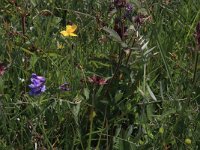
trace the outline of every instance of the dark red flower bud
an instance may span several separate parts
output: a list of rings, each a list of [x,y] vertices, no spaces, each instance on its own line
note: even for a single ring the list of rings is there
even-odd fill
[[[107,80],[95,75],[91,76],[93,77],[88,77],[88,81],[91,83],[93,83],[99,85],[103,85],[107,84]]]

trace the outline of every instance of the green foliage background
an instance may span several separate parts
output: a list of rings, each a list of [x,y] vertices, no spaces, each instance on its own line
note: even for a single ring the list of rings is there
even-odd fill
[[[115,18],[122,16],[123,11],[112,11],[113,2],[108,0],[43,0],[0,0],[0,61],[7,65],[7,69],[4,75],[0,77],[0,149],[57,149],[114,149],[118,150],[139,149],[200,149],[200,115],[199,111],[200,89],[200,69],[198,57],[200,51],[195,38],[196,26],[200,19],[200,2],[196,0],[162,0],[141,1],[133,0],[128,1],[134,5],[132,16],[145,15],[145,21],[138,26],[136,22],[125,19],[124,23],[128,29],[126,37],[122,38],[114,31]],[[30,96],[28,87],[32,72],[44,76],[46,80],[47,91],[38,96]],[[70,23],[76,24],[78,37],[64,37],[59,33]],[[108,80],[108,84],[100,86],[91,84],[86,80],[93,75],[97,75]],[[69,82],[71,88],[69,92],[60,91],[58,87],[65,82]],[[184,139],[190,139],[192,143],[187,143]]]

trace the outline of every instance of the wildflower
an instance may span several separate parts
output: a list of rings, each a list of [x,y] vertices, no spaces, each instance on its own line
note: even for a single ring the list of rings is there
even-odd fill
[[[130,20],[131,22],[132,20],[132,15],[131,15],[133,11],[133,7],[132,4],[128,3],[127,3],[125,7],[125,11],[126,10],[124,15],[124,19],[126,19],[126,18]]]
[[[107,80],[95,75],[93,75],[93,76],[88,78],[88,80],[91,84],[92,83],[99,85],[103,85],[107,84]]]
[[[18,77],[18,79],[22,82],[26,81],[25,80],[25,79]]]
[[[0,76],[1,76],[5,73],[6,67],[3,63],[0,63]]]
[[[60,85],[59,89],[65,91],[69,91],[70,90],[69,85],[69,83],[65,82],[67,83],[65,83],[61,85]]]
[[[37,76],[34,72],[31,77],[31,82],[32,82],[29,86],[29,87],[31,91],[28,93],[31,95],[38,95],[46,90],[45,82],[45,78],[41,76]]]
[[[126,11],[130,13],[131,11],[132,13],[133,8],[132,4],[128,3],[127,2],[125,9],[126,7]]]
[[[58,41],[57,44],[57,49],[63,49],[64,47],[64,45],[59,43]]]
[[[191,143],[191,139],[187,138],[185,140],[185,144],[190,145]]]
[[[96,112],[93,110],[91,110],[89,117],[90,122],[93,120],[96,115]]]
[[[159,133],[162,134],[164,133],[164,128],[162,127],[159,128]]]
[[[75,25],[66,25],[66,30],[61,31],[60,33],[64,36],[76,36],[78,35],[74,33],[77,28],[77,26]]]

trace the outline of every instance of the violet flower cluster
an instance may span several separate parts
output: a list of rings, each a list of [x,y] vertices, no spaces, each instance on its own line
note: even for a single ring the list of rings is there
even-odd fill
[[[38,74],[32,73],[31,78],[31,84],[29,86],[30,90],[29,94],[33,96],[39,95],[40,94],[44,92],[45,92],[46,88],[45,84],[46,80],[45,77],[41,76],[36,75]],[[103,85],[107,84],[107,79],[105,79],[99,76],[93,75],[92,77],[88,77],[88,82],[98,85]],[[70,84],[66,82],[58,87],[62,91],[69,91],[71,90],[69,85]]]
[[[111,5],[111,6],[115,6],[111,8],[114,9],[120,12],[120,16],[119,14],[116,18],[115,16],[114,27],[114,29],[122,39],[123,38],[127,35],[126,34],[127,29],[126,22],[124,21],[128,20],[132,22],[133,10],[134,9],[132,4],[130,3],[126,0],[114,0],[112,4]]]
[[[45,84],[46,80],[45,77],[36,75],[35,73],[32,73],[31,80],[31,84],[29,86],[30,90],[29,94],[33,96],[39,95],[40,94],[44,92],[45,92],[46,88]],[[64,84],[60,85],[59,89],[63,91],[70,91],[69,83],[65,82]]]
[[[31,84],[29,86],[30,90],[29,94],[32,95],[38,95],[46,90],[45,81],[46,81],[44,77],[40,76],[37,76],[34,72],[31,77]]]

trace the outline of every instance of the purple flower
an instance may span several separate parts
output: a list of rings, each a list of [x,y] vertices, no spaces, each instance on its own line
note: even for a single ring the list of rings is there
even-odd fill
[[[125,11],[126,9],[124,16],[124,18],[128,18],[131,22],[132,18],[132,15],[131,15],[133,11],[133,5],[131,3],[127,3],[125,7]]]
[[[133,8],[132,4],[128,3],[126,5],[126,11],[130,13],[131,11],[132,13]]]
[[[31,77],[31,85],[30,83],[29,87],[31,91],[28,93],[31,95],[38,95],[46,90],[45,82],[45,78],[41,76],[37,76],[34,72]]]
[[[69,84],[70,83],[65,82],[64,84],[60,85],[59,89],[63,91],[70,91]]]

